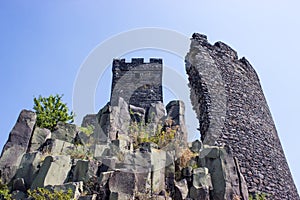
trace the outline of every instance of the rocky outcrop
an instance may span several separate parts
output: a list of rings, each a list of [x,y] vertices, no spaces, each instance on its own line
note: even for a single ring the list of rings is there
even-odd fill
[[[142,108],[130,106],[120,98],[118,106],[111,107],[108,103],[97,115],[88,115],[83,121],[84,128],[60,122],[52,133],[48,130],[37,127],[33,130],[33,121],[28,131],[27,142],[23,147],[21,157],[14,169],[6,171],[13,175],[9,182],[14,196],[21,199],[26,198],[26,190],[44,187],[51,191],[56,190],[66,191],[71,189],[74,199],[133,199],[137,198],[173,199],[197,199],[201,198],[210,199],[221,196],[231,197],[235,195],[242,196],[241,175],[233,169],[240,169],[234,165],[235,161],[228,152],[219,147],[203,145],[198,139],[188,145],[185,139],[187,135],[184,122],[184,106],[182,101],[173,101],[168,104],[166,114],[162,103],[153,103],[147,112]],[[18,145],[18,141],[12,139],[16,132],[12,131],[9,142],[14,141]],[[102,135],[108,137],[101,141],[93,141]],[[15,127],[19,127],[19,123],[25,120],[19,119]],[[7,145],[6,151],[15,145]],[[187,156],[184,154],[187,150],[192,153]],[[130,134],[138,133],[135,139]],[[133,147],[133,141],[139,142]],[[174,134],[172,139],[168,134]],[[21,113],[22,119],[25,113]],[[149,131],[150,135],[144,134]],[[26,122],[31,122],[28,118]]]
[[[26,153],[30,140],[36,121],[36,115],[33,111],[23,110],[20,114],[16,123],[9,135],[8,141],[6,143],[2,151],[0,161],[1,178],[4,182],[8,182],[12,179],[16,172],[20,164],[22,157]]]

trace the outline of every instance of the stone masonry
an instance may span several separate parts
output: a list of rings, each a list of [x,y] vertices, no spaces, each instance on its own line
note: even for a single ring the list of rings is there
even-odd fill
[[[125,62],[125,59],[114,59],[112,68],[113,74],[111,97],[110,101],[112,106],[117,105],[118,98],[121,97],[126,101],[128,105],[131,105],[144,108],[149,108],[151,103],[159,102],[163,102],[162,87],[162,59],[151,58],[149,63],[145,63],[143,58],[134,58],[129,62]]]
[[[186,70],[189,77],[189,85],[191,89],[191,100],[198,117],[201,135],[201,138],[204,144],[217,145],[227,144],[232,148],[233,156],[237,157],[240,163],[241,171],[245,178],[247,183],[249,192],[253,194],[260,193],[265,193],[269,195],[269,199],[276,200],[289,199],[296,200],[300,199],[287,163],[277,132],[257,75],[250,63],[244,58],[238,59],[237,53],[229,46],[221,42],[216,42],[213,46],[208,42],[206,36],[195,33],[191,40],[190,50],[186,57]]]

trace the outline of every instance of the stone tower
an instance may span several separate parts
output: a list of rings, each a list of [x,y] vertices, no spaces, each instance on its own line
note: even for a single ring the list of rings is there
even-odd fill
[[[146,109],[149,108],[151,103],[159,102],[163,102],[162,85],[162,59],[158,59],[150,58],[150,62],[145,63],[143,58],[134,58],[129,62],[125,62],[125,59],[114,59],[112,69],[113,75],[112,82],[111,99],[110,101],[112,106],[116,105],[119,97],[122,97],[128,104]]]
[[[242,173],[246,179],[248,187],[250,193],[266,193],[270,195],[272,200],[276,199],[280,200],[285,199],[298,200],[300,199],[287,163],[277,132],[257,75],[250,63],[244,58],[238,59],[237,53],[231,48],[222,42],[218,42],[212,45],[207,41],[206,35],[196,34],[192,36],[190,50],[186,57],[186,70],[189,76],[189,80],[191,91],[191,100],[198,117],[202,141],[205,144],[229,145],[232,150],[234,156],[237,157],[240,163]]]

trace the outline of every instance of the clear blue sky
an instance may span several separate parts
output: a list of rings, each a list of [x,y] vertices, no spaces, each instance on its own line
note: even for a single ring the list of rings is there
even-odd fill
[[[222,41],[228,44],[236,50],[240,57],[245,56],[255,68],[259,76],[283,145],[295,182],[300,190],[300,161],[297,148],[300,140],[298,124],[300,109],[299,100],[300,96],[298,87],[300,83],[299,75],[300,33],[300,2],[296,0],[277,1],[271,0],[259,1],[255,0],[246,2],[237,0],[189,1],[159,0],[145,1],[141,0],[115,1],[88,1],[80,0],[61,1],[57,0],[47,1],[10,1],[0,1],[0,86],[1,90],[0,119],[0,149],[5,144],[9,133],[22,109],[32,109],[34,96],[54,94],[65,94],[64,99],[71,107],[74,83],[81,65],[93,49],[100,43],[116,34],[133,29],[145,27],[156,27],[174,30],[190,37],[193,32],[198,32],[207,34],[210,42]],[[108,101],[109,89],[99,84],[95,98],[95,112]],[[153,52],[147,52],[145,57],[151,57]],[[180,66],[184,69],[183,62],[178,62]],[[139,51],[136,56],[143,56]],[[162,55],[158,53],[155,57]],[[107,85],[111,84],[109,79]]]

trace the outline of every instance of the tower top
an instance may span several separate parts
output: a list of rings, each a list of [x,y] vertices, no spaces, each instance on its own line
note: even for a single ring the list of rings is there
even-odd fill
[[[150,58],[148,62],[144,62],[144,58],[132,58],[130,62],[126,62],[125,59],[113,59],[112,70],[113,76],[112,80],[111,101],[111,105],[117,105],[118,99],[121,96],[128,104],[147,109],[149,108],[151,103],[159,102],[163,102],[162,85],[162,76],[163,70],[162,59],[156,58]]]

